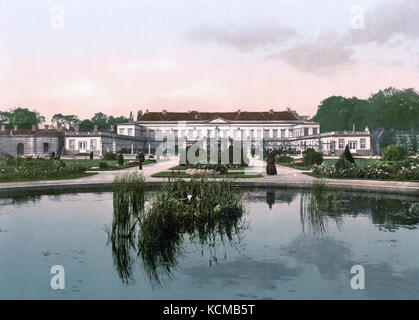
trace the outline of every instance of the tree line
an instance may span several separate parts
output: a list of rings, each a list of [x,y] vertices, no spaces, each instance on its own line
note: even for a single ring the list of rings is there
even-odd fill
[[[96,124],[99,129],[115,129],[118,124],[122,123],[126,123],[134,120],[134,116],[131,110],[129,117],[126,117],[122,115],[117,117],[109,116],[101,112],[93,114],[95,115],[90,119],[81,120],[77,115],[64,115],[60,113],[53,115],[51,122],[53,126],[59,129],[72,130],[78,128],[82,130],[92,130]],[[0,124],[4,124],[7,129],[12,129],[16,124],[19,129],[31,129],[34,125],[37,126],[45,122],[45,117],[35,110],[30,110],[27,108],[19,108],[21,107],[6,111],[0,111]],[[140,109],[137,113],[136,120],[140,119],[142,115],[142,111]]]
[[[372,131],[381,128],[388,130],[397,130],[406,131],[419,129],[419,94],[413,88],[400,90],[391,87],[373,94],[366,100],[356,98],[358,97],[347,98],[340,96],[333,96],[326,99],[321,102],[315,115],[312,120],[320,123],[321,132],[352,130],[354,125],[357,131],[364,130],[366,126]]]

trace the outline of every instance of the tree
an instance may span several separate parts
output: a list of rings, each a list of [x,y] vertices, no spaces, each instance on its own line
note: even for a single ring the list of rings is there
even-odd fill
[[[92,121],[90,120],[85,120],[81,121],[79,125],[79,129],[84,130],[92,130],[94,129],[94,125]]]
[[[357,130],[364,130],[367,125],[372,132],[378,128],[383,128],[387,130],[407,130],[419,128],[419,94],[413,89],[398,90],[391,87],[373,94],[366,100],[359,99],[355,97],[351,98],[346,98],[339,96],[332,96],[322,101],[318,107],[317,113],[312,120],[319,122],[322,132],[348,130],[352,130],[354,124]]]
[[[51,122],[59,129],[61,129],[74,130],[80,123],[80,121],[78,117],[74,115],[62,115],[60,112],[59,114],[55,114],[52,118]]]
[[[36,110],[31,111],[27,108],[16,108],[8,111],[0,112],[0,123],[5,124],[8,129],[12,129],[15,124],[21,129],[31,129],[33,125],[38,125],[41,123],[45,122],[45,117],[40,115]]]
[[[129,122],[129,118],[125,117],[126,116],[121,116],[117,117],[109,116],[108,121],[109,127],[114,129],[115,130],[116,130],[116,126],[121,123],[125,123]]]
[[[93,125],[97,125],[99,129],[108,129],[111,127],[109,123],[108,122],[108,117],[104,114],[101,112],[97,113],[95,113],[95,114],[91,119],[91,123],[92,121]]]
[[[137,119],[135,120],[140,121],[140,119],[142,116],[142,110],[138,110],[137,113]]]

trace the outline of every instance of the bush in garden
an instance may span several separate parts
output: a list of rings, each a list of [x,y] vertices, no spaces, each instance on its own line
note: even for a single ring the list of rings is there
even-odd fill
[[[349,169],[354,165],[343,156],[341,156],[338,160],[335,165],[335,168],[339,170],[345,170]]]
[[[316,164],[319,165],[323,162],[323,157],[322,153],[318,152],[311,148],[309,148],[304,151],[303,152],[303,160],[304,164],[309,166],[312,165]]]
[[[107,162],[106,162],[103,161],[99,163],[99,168],[103,169],[107,169],[108,167],[108,166]]]
[[[346,145],[343,155],[347,161],[352,162],[350,163],[355,164],[355,161],[350,151],[349,146],[350,145]]]
[[[278,155],[276,158],[276,163],[289,163],[294,161],[295,160],[291,157],[286,155]]]
[[[399,161],[406,160],[408,156],[408,151],[405,147],[395,144],[397,145],[391,145],[384,148],[383,153],[383,160],[386,161]]]
[[[120,154],[119,152],[118,157],[118,163],[119,165],[123,165],[124,163],[124,158],[121,152]]]
[[[94,155],[93,152],[94,151],[91,151],[89,156],[90,160],[93,160]]]
[[[104,159],[102,160],[117,160],[117,154],[112,152],[107,152],[109,153],[104,154],[102,158]]]

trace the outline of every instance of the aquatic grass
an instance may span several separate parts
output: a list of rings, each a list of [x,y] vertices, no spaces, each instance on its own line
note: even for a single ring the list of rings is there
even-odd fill
[[[310,186],[308,192],[302,192],[300,204],[300,216],[303,233],[306,234],[307,231],[316,237],[321,237],[327,233],[327,221],[332,218],[340,229],[342,223],[341,215],[342,209],[342,202],[340,193],[330,191],[326,181],[322,179],[313,182]]]
[[[114,264],[123,283],[132,283],[132,270],[134,262],[133,253],[137,251],[136,242],[137,226],[144,210],[145,181],[144,176],[140,173],[124,173],[115,177],[112,187],[113,189],[113,220],[111,229],[108,228],[108,241],[112,246],[112,252]]]
[[[240,234],[247,224],[242,219],[245,209],[245,195],[243,191],[233,187],[231,181],[225,180],[211,182],[203,178],[197,178],[190,181],[178,180],[172,180],[152,198],[150,207],[146,212],[144,218],[141,222],[138,246],[139,254],[143,260],[144,270],[154,282],[159,283],[159,275],[163,272],[170,277],[171,271],[177,264],[179,259],[182,255],[182,245],[186,233],[191,241],[198,241],[201,246],[206,245],[213,249],[218,240],[231,242],[236,235],[240,242]],[[216,261],[216,255],[211,257]]]
[[[186,238],[201,245],[210,247],[211,259],[218,261],[214,249],[217,241],[240,242],[242,232],[247,225],[244,218],[246,195],[241,189],[235,188],[230,180],[210,181],[204,178],[194,178],[188,181],[178,179],[170,181],[151,198],[148,206],[144,208],[144,196],[140,197],[137,193],[144,189],[141,176],[137,178],[125,175],[114,179],[114,217],[112,227],[108,234],[112,247],[115,265],[123,282],[128,283],[131,278],[133,262],[131,255],[134,251],[141,259],[144,270],[153,285],[160,285],[164,274],[170,280],[173,271],[183,256],[183,244]]]

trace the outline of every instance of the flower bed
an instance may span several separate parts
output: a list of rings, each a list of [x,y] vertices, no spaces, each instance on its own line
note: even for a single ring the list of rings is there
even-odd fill
[[[376,164],[372,164],[364,166],[358,166],[352,165],[350,168],[338,169],[335,166],[324,163],[320,165],[314,165],[312,173],[317,176],[336,178],[350,178],[373,179],[383,179],[408,180],[419,181],[419,164],[417,158],[400,162],[388,162],[382,161]]]
[[[211,175],[220,174],[220,172],[213,169],[196,169],[190,168],[192,169],[187,169],[185,173],[189,175]]]
[[[46,180],[51,179],[67,179],[89,175],[84,172],[88,169],[84,166],[74,165],[67,165],[63,160],[36,158],[29,157],[25,158],[15,158],[9,157],[6,162],[6,166],[0,169],[0,182],[15,181]]]

